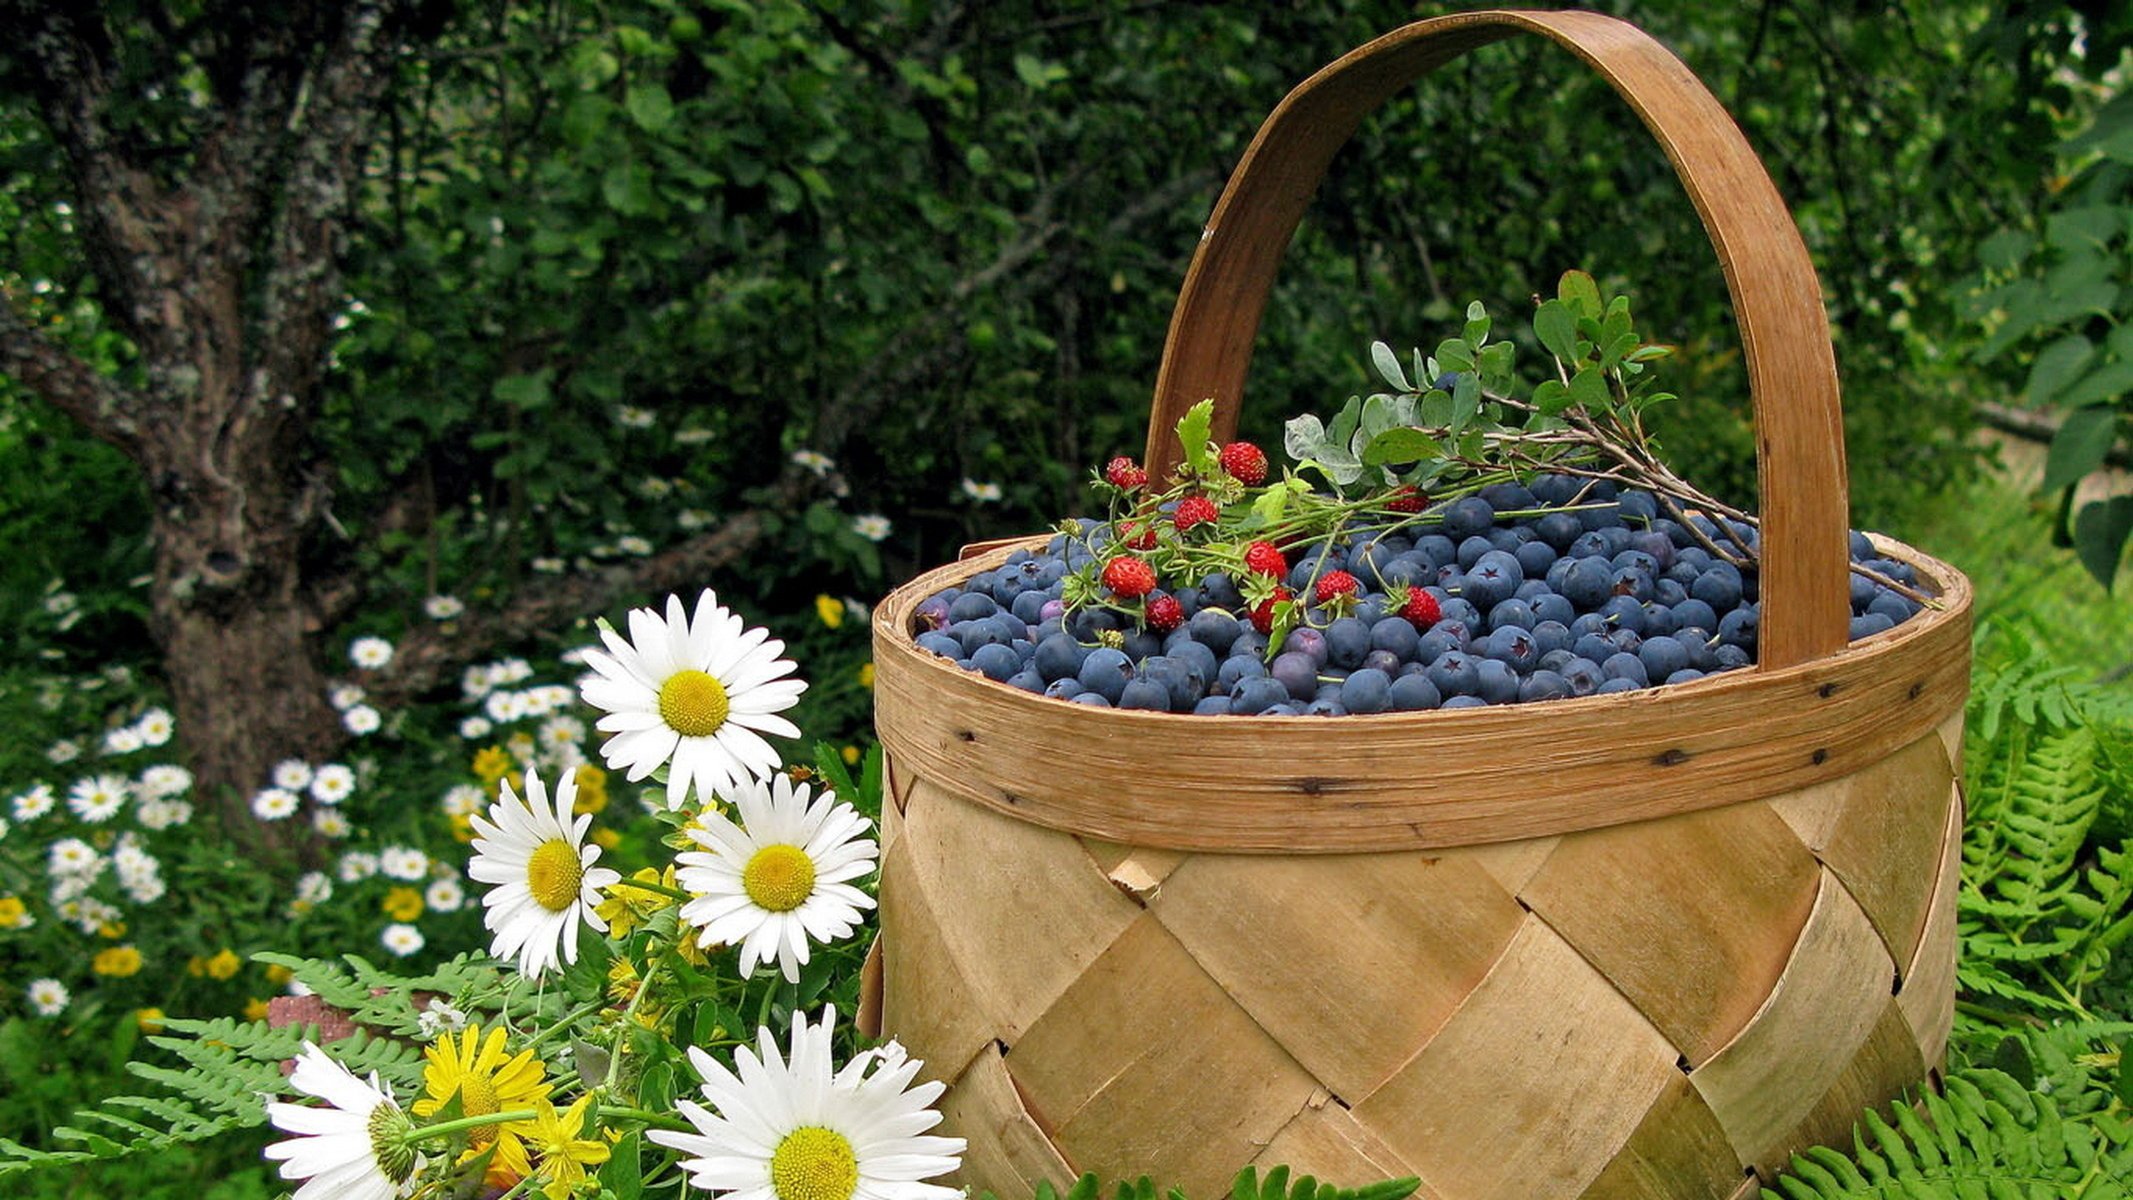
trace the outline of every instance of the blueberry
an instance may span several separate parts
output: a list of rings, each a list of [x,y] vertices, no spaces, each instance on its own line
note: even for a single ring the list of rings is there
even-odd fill
[[[1206,575],[1200,582],[1201,599],[1203,604],[1217,608],[1235,611],[1241,610],[1244,605],[1243,597],[1236,584],[1228,574],[1223,572],[1216,572]]]
[[[1684,668],[1667,676],[1664,681],[1668,685],[1687,683],[1705,677],[1703,672],[1693,668]]]
[[[1573,651],[1576,655],[1598,662],[1617,652],[1618,648],[1610,642],[1605,634],[1597,633],[1588,633],[1577,637],[1573,643]]]
[[[1044,695],[1057,699],[1071,699],[1085,690],[1075,678],[1067,677],[1052,681],[1044,687]]]
[[[1310,716],[1333,717],[1348,715],[1348,710],[1335,698],[1321,697],[1312,701],[1302,709],[1302,715]]]
[[[1441,622],[1418,639],[1415,659],[1426,664],[1434,661],[1446,653],[1464,650],[1466,642],[1464,637],[1454,637],[1452,631],[1446,629],[1445,624]]]
[[[1702,572],[1690,586],[1690,595],[1707,603],[1717,612],[1724,613],[1740,605],[1742,597],[1742,580],[1739,572],[1728,563],[1714,562],[1709,568]]]
[[[1443,532],[1447,536],[1457,540],[1483,533],[1494,524],[1495,510],[1487,501],[1477,496],[1467,496],[1451,502],[1440,509]]]
[[[1582,614],[1570,623],[1570,629],[1573,637],[1582,637],[1588,634],[1596,634],[1603,635],[1609,631],[1609,626],[1605,617],[1595,612]]]
[[[1607,620],[1612,628],[1628,629],[1641,634],[1643,627],[1644,609],[1641,602],[1629,596],[1616,596],[1601,605],[1597,612]]]
[[[1883,613],[1870,613],[1850,618],[1849,639],[1855,641],[1894,627],[1895,622]]]
[[[1127,682],[1122,689],[1116,707],[1123,709],[1133,709],[1155,711],[1169,711],[1171,704],[1170,695],[1162,685],[1146,678],[1136,678]]]
[[[1068,702],[1089,706],[1111,708],[1111,702],[1102,695],[1093,691],[1085,691],[1072,696]]]
[[[1203,687],[1217,676],[1220,666],[1220,660],[1215,653],[1200,642],[1188,638],[1174,646],[1166,647],[1167,655],[1183,663],[1201,679]]]
[[[1617,500],[1617,511],[1625,523],[1640,526],[1647,526],[1658,518],[1659,506],[1651,494],[1641,490],[1631,490],[1621,493]]]
[[[1730,610],[1721,618],[1717,632],[1720,640],[1723,644],[1735,646],[1752,653],[1759,630],[1759,611],[1756,606],[1750,605]]]
[[[1867,535],[1854,529],[1848,533],[1849,555],[1853,561],[1863,561],[1876,557],[1877,553],[1871,540]]]
[[[1673,609],[1677,630],[1692,627],[1708,631],[1717,626],[1717,615],[1709,603],[1691,597],[1676,604]]]
[[[1226,656],[1247,655],[1257,659],[1264,659],[1268,644],[1267,637],[1247,625],[1226,649]]]
[[[1274,706],[1288,701],[1291,697],[1287,689],[1276,679],[1262,676],[1241,681],[1231,693],[1230,712],[1234,715],[1257,715]]]
[[[1514,555],[1527,579],[1532,580],[1542,578],[1557,559],[1556,549],[1542,541],[1532,541],[1518,546]]]
[[[1495,549],[1514,554],[1520,548],[1536,540],[1536,535],[1529,529],[1519,526],[1507,526],[1498,525],[1487,532],[1485,537]]]
[[[1238,685],[1247,679],[1265,677],[1268,673],[1265,665],[1256,655],[1232,656],[1222,663],[1217,674],[1215,690],[1225,694],[1232,693]]]
[[[1191,710],[1206,693],[1208,675],[1199,671],[1196,665],[1183,659],[1166,656],[1155,656],[1144,661],[1140,668],[1140,678],[1163,688],[1167,697],[1167,706],[1171,711],[1184,712]]]
[[[1654,595],[1654,584],[1650,574],[1635,567],[1617,567],[1610,577],[1610,589],[1615,597],[1629,597],[1640,603],[1651,601]]]
[[[1573,694],[1568,681],[1554,670],[1537,670],[1519,683],[1518,702],[1526,703],[1570,698]]]
[[[1083,607],[1069,613],[1066,620],[1066,631],[1080,641],[1087,643],[1095,642],[1098,632],[1114,631],[1122,627],[1119,615],[1111,610],[1097,607]]]
[[[1496,512],[1519,511],[1541,507],[1535,493],[1514,480],[1484,487],[1478,494],[1489,502]]]
[[[1690,667],[1707,673],[1717,668],[1717,657],[1714,650],[1713,636],[1703,627],[1688,626],[1678,630],[1674,636],[1688,652]]]
[[[1672,608],[1661,605],[1655,601],[1646,603],[1643,607],[1643,632],[1648,636],[1671,634],[1680,626]]]
[[[1597,692],[1606,679],[1599,664],[1586,657],[1575,657],[1558,670],[1568,685],[1573,696],[1580,697],[1591,695]]]
[[[1691,667],[1689,651],[1681,642],[1670,636],[1663,635],[1645,638],[1637,653],[1645,668],[1649,678],[1665,679],[1676,672]]]
[[[1128,658],[1136,662],[1144,658],[1161,653],[1162,649],[1161,636],[1146,630],[1134,630],[1126,634],[1121,648]]]
[[[1538,505],[1561,506],[1570,503],[1581,485],[1581,481],[1571,476],[1553,473],[1535,476],[1529,485]]]
[[[1554,511],[1538,519],[1533,527],[1540,541],[1559,553],[1567,550],[1583,534],[1583,524],[1575,514]]]
[[[1449,697],[1443,700],[1441,705],[1443,709],[1470,708],[1477,708],[1486,706],[1487,702],[1476,695],[1463,694]]]
[[[1901,594],[1882,588],[1876,595],[1866,611],[1870,614],[1887,616],[1893,624],[1899,624],[1908,619],[1918,611],[1918,605]]]
[[[1490,608],[1487,624],[1491,631],[1509,628],[1528,630],[1538,623],[1533,607],[1523,600],[1512,597]]]
[[[1403,675],[1393,680],[1389,686],[1387,694],[1388,705],[1395,712],[1424,711],[1436,708],[1443,702],[1440,693],[1424,674]]]
[[[1458,590],[1460,598],[1471,604],[1478,612],[1485,612],[1502,602],[1512,597],[1520,580],[1493,568],[1486,559],[1472,572],[1467,574]],[[1506,554],[1501,556],[1515,570],[1517,561]]]
[[[1535,615],[1537,623],[1553,621],[1567,626],[1577,618],[1577,609],[1568,599],[1552,590],[1527,598]]]
[[[982,592],[970,591],[960,596],[950,605],[948,615],[952,624],[989,617],[998,611],[998,605],[991,595]]]
[[[1476,660],[1475,665],[1477,673],[1477,693],[1489,704],[1508,704],[1517,701],[1521,681],[1515,670],[1507,664],[1496,659],[1484,658]]]
[[[1715,670],[1729,670],[1747,667],[1752,661],[1752,655],[1745,649],[1736,645],[1721,643],[1713,651],[1716,663]]]
[[[951,606],[946,594],[942,592],[923,601],[916,607],[914,615],[921,630],[930,631],[942,629],[949,623],[949,611]]]
[[[1006,681],[1010,686],[1034,694],[1041,694],[1046,686],[1045,680],[1032,669],[1025,668],[1008,677]]]
[[[1557,590],[1571,603],[1582,611],[1596,610],[1612,596],[1613,572],[1608,560],[1598,555],[1588,555],[1575,558],[1567,569]]]
[[[1488,660],[1501,662],[1519,672],[1532,671],[1541,651],[1529,630],[1513,625],[1499,628],[1490,633],[1482,643],[1481,652]]]
[[[1639,690],[1643,685],[1630,678],[1612,678],[1607,680],[1598,687],[1595,694],[1613,694],[1630,692]]]
[[[1256,715],[1274,717],[1292,717],[1302,715],[1304,710],[1299,708],[1293,703],[1284,702],[1269,707]]]
[[[1041,607],[1039,613],[1040,621],[1046,623],[1063,621],[1066,607],[1064,601],[1060,599],[1047,599]]]
[[[1354,617],[1345,617],[1334,621],[1326,629],[1324,635],[1328,661],[1332,666],[1345,670],[1351,670],[1360,666],[1371,647],[1370,627]]]
[[[1568,627],[1561,622],[1552,620],[1544,620],[1536,623],[1532,628],[1532,635],[1541,653],[1544,657],[1551,652],[1560,651],[1567,652],[1575,640]]]
[[[1286,651],[1275,658],[1269,669],[1271,676],[1283,685],[1291,697],[1300,701],[1309,700],[1318,693],[1318,665],[1309,654],[1293,651]]]
[[[1192,714],[1198,716],[1221,716],[1230,714],[1230,702],[1227,696],[1210,694],[1199,701],[1192,709]]]
[[[1390,706],[1390,688],[1393,681],[1386,672],[1372,668],[1364,668],[1351,673],[1340,687],[1340,704],[1348,711],[1354,713],[1376,713],[1386,711]]]
[[[1400,656],[1382,649],[1373,649],[1364,659],[1361,669],[1374,669],[1382,671],[1390,677],[1396,674],[1403,665],[1410,665]]]
[[[1463,652],[1453,651],[1444,654],[1430,664],[1426,676],[1442,695],[1449,697],[1474,693],[1478,687],[1479,677],[1476,660]]]
[[[1633,532],[1630,541],[1631,550],[1649,556],[1653,562],[1655,571],[1664,571],[1672,565],[1676,556],[1676,548],[1670,537],[1664,532],[1654,529]]]
[[[1380,579],[1387,589],[1416,586],[1435,577],[1435,569],[1419,556],[1409,554],[1399,556],[1386,565],[1381,572]]]
[[[1545,650],[1536,663],[1536,670],[1545,670],[1560,673],[1566,665],[1575,660],[1577,656],[1568,648]]]
[[[1192,616],[1185,627],[1195,641],[1218,653],[1227,652],[1241,630],[1240,624],[1232,614],[1220,608],[1204,608]]]
[[[970,657],[973,667],[991,679],[1003,682],[1016,673],[1020,664],[1016,653],[1006,644],[986,644],[976,648]]]
[[[1282,647],[1283,653],[1298,652],[1308,655],[1317,667],[1322,668],[1329,664],[1330,650],[1325,632],[1314,628],[1302,627],[1290,631]]]
[[[979,647],[992,644],[1005,645],[1014,640],[1012,634],[992,616],[951,625],[946,632],[957,639],[964,657],[972,656]]]
[[[928,632],[917,636],[916,645],[934,654],[952,659],[964,657],[964,653],[959,639],[944,632]]]
[[[1462,571],[1471,571],[1482,556],[1496,549],[1486,536],[1469,536],[1459,543],[1456,562]]]
[[[1420,635],[1413,625],[1405,619],[1397,616],[1387,616],[1370,625],[1370,646],[1375,651],[1387,651],[1400,660],[1414,659]]]
[[[1413,552],[1418,559],[1429,564],[1432,569],[1456,562],[1457,556],[1456,542],[1442,534],[1427,534],[1416,539]]]
[[[1347,569],[1359,579],[1368,583],[1382,582],[1387,567],[1396,560],[1397,554],[1385,546],[1381,539],[1374,539],[1349,554]]]
[[[1638,687],[1649,686],[1649,673],[1641,659],[1637,655],[1628,653],[1616,653],[1601,663],[1602,674],[1609,680],[1628,679]]]
[[[1121,651],[1107,647],[1100,647],[1091,651],[1083,663],[1077,677],[1084,688],[1101,696],[1109,703],[1117,703],[1127,681],[1134,675],[1131,661]]]
[[[1883,589],[1862,574],[1853,573],[1848,576],[1849,599],[1852,610],[1856,613],[1865,613],[1877,594]]]
[[[1605,640],[1620,652],[1634,654],[1639,652],[1643,638],[1638,632],[1625,628],[1617,628],[1605,635]]]

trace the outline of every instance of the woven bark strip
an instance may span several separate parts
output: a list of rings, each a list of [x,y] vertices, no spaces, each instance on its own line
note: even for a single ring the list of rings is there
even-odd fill
[[[1237,1166],[1289,1164],[1341,1185],[1414,1173],[1424,1200],[1739,1200],[1798,1148],[1845,1138],[1858,1111],[1918,1084],[1940,1061],[1953,1013],[1961,726],[1968,676],[1970,586],[1953,568],[1882,538],[1880,553],[1910,564],[1937,605],[1890,631],[1846,645],[1843,464],[1834,367],[1811,264],[1769,180],[1721,108],[1672,56],[1629,26],[1593,13],[1466,13],[1397,30],[1312,77],[1275,110],[1217,206],[1174,315],[1151,423],[1150,466],[1162,472],[1176,414],[1213,395],[1220,437],[1232,426],[1261,309],[1282,251],[1334,151],[1384,97],[1469,48],[1525,31],[1561,42],[1609,79],[1645,119],[1681,175],[1728,274],[1756,401],[1765,516],[1761,663],[1754,669],[1636,693],[1488,709],[1337,718],[1210,718],[1102,710],[1027,695],[917,650],[912,640],[916,604],[1036,541],[995,542],[894,592],[876,609],[877,723],[893,783],[882,858],[881,1023],[949,1087],[942,1128],[971,1139],[959,1182],[1021,1200],[1037,1177],[1148,1175],[1196,1196],[1222,1195]]]

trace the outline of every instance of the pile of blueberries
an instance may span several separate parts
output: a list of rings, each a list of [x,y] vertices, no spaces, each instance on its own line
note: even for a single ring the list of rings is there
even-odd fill
[[[1254,629],[1236,579],[1220,572],[1173,589],[1185,621],[1166,635],[1144,628],[1134,616],[1094,605],[1066,612],[1061,580],[1108,555],[1107,527],[1083,520],[1081,537],[1055,536],[1043,552],[1015,551],[1003,565],[921,602],[917,645],[1009,686],[1084,705],[1211,715],[1344,715],[1533,702],[1683,683],[1755,661],[1759,609],[1756,577],[1711,554],[1646,493],[1601,484],[1579,496],[1582,480],[1544,475],[1528,485],[1502,484],[1445,504],[1396,529],[1360,528],[1294,562],[1286,583],[1301,597],[1312,597],[1314,580],[1336,568],[1354,574],[1363,592],[1345,615],[1309,608],[1269,663],[1266,636]],[[1889,629],[1919,611],[1913,599],[1855,573],[1850,576],[1853,640]],[[1386,592],[1421,585],[1438,601],[1440,619],[1418,630]],[[1879,557],[1864,534],[1849,538],[1852,559],[1906,586],[1916,582],[1908,565]],[[1726,532],[1703,515],[1690,515],[1706,537],[1725,545]],[[1731,532],[1753,548],[1757,531],[1737,524]],[[1099,644],[1104,630],[1123,635],[1117,648]]]

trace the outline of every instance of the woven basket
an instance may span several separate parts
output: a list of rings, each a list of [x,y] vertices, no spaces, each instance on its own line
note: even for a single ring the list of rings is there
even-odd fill
[[[1952,568],[1885,539],[1881,551],[1910,564],[1940,603],[1893,630],[1847,645],[1845,480],[1836,376],[1813,268],[1775,188],[1728,116],[1679,61],[1635,28],[1597,14],[1487,12],[1420,22],[1354,51],[1295,89],[1264,125],[1215,210],[1172,319],[1149,436],[1152,472],[1175,462],[1168,431],[1188,404],[1218,398],[1217,438],[1229,436],[1262,307],[1283,250],[1332,154],[1386,96],[1468,49],[1526,31],[1565,45],[1624,94],[1668,151],[1720,254],[1740,324],[1760,435],[1765,553],[1760,664],[1754,669],[1648,691],[1525,706],[1316,720],[1194,717],[1071,706],[983,680],[913,646],[914,608],[925,596],[1004,560],[1005,546],[923,576],[887,597],[874,618],[878,732],[889,757],[881,915],[867,1014],[949,1083],[944,1127],[970,1140],[960,1181],[1016,1200],[1039,1179],[1150,1174],[1200,1197],[1220,1194],[1239,1165],[1283,1163],[1342,1184],[1413,1173],[1429,1198],[1737,1197],[1808,1145],[1845,1140],[1858,1113],[1925,1079],[1940,1064],[1953,1006],[1960,724],[1968,670],[1969,585]]]

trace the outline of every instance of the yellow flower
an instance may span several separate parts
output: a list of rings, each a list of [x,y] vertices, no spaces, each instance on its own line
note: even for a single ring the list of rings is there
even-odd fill
[[[164,1029],[163,1022],[166,1015],[159,1007],[146,1007],[136,1011],[135,1015],[137,1026],[141,1032],[149,1034],[159,1033]]]
[[[593,830],[589,835],[591,840],[605,851],[613,851],[622,841],[621,835],[618,831],[608,828],[599,828]]]
[[[242,967],[242,961],[230,948],[224,948],[205,962],[204,967],[205,972],[214,979],[226,981],[234,977]]]
[[[98,935],[108,940],[117,940],[125,935],[127,928],[124,922],[106,921],[100,924],[97,931]]]
[[[193,977],[204,977],[206,960],[203,956],[194,955],[188,959],[186,967],[187,974]]]
[[[276,986],[285,986],[294,978],[292,969],[279,964],[267,966],[265,973],[268,982]]]
[[[243,1010],[243,1017],[249,1021],[262,1021],[268,1019],[270,1010],[268,1000],[254,997],[249,998]]]
[[[870,661],[861,665],[858,670],[858,681],[862,687],[870,689],[875,686],[875,665]]]
[[[502,747],[492,745],[479,751],[472,761],[471,768],[476,777],[486,785],[493,787],[506,774],[510,772],[513,764],[511,757]]]
[[[616,1006],[627,1006],[637,991],[639,984],[639,977],[634,965],[627,957],[618,956],[612,960],[608,973],[607,997]]]
[[[415,920],[424,911],[424,901],[420,892],[411,887],[397,886],[390,889],[381,903],[381,909],[396,921],[406,922]]]
[[[118,977],[132,976],[140,970],[143,961],[140,952],[131,945],[108,948],[97,953],[92,960],[92,970],[99,975]]]
[[[609,926],[609,937],[616,940],[625,938],[655,914],[674,903],[672,898],[641,888],[618,886],[609,890],[595,911]],[[656,868],[646,867],[635,872],[632,878],[638,882],[678,887],[675,867],[670,864],[665,869],[664,875]]]
[[[586,1178],[585,1167],[606,1163],[612,1151],[605,1141],[580,1138],[584,1117],[594,1097],[587,1094],[560,1115],[546,1099],[539,1102],[531,1130],[523,1134],[527,1146],[498,1144],[497,1164],[523,1178],[534,1173],[527,1154],[529,1148],[539,1156],[539,1167],[547,1182],[542,1190],[549,1200],[566,1200],[578,1183]]]
[[[532,764],[537,752],[537,742],[532,734],[522,731],[511,734],[505,742],[506,747],[520,764]],[[517,787],[513,790],[523,790]]]
[[[506,1031],[502,1026],[491,1027],[485,1040],[479,1025],[468,1025],[456,1045],[450,1032],[425,1049],[424,1095],[414,1101],[410,1109],[417,1118],[432,1118],[456,1095],[462,1116],[486,1116],[543,1102],[551,1089],[544,1076],[545,1066],[529,1048],[507,1058]],[[524,1121],[474,1127],[469,1133],[469,1149],[463,1162],[486,1152],[493,1142],[501,1158],[530,1127]]]
[[[573,812],[578,815],[601,813],[608,804],[607,774],[603,769],[588,762],[579,765],[574,772],[578,790]]]
[[[474,837],[470,814],[456,814],[449,817],[452,835],[457,842],[464,843],[470,843]]]
[[[816,611],[821,622],[827,627],[834,630],[840,628],[845,618],[844,608],[841,602],[826,594],[818,594],[814,601]]]
[[[856,765],[860,760],[861,754],[857,746],[847,745],[840,749],[840,756],[846,765]]]
[[[0,897],[0,929],[12,929],[24,925],[28,919],[27,907],[22,900],[14,896]]]

